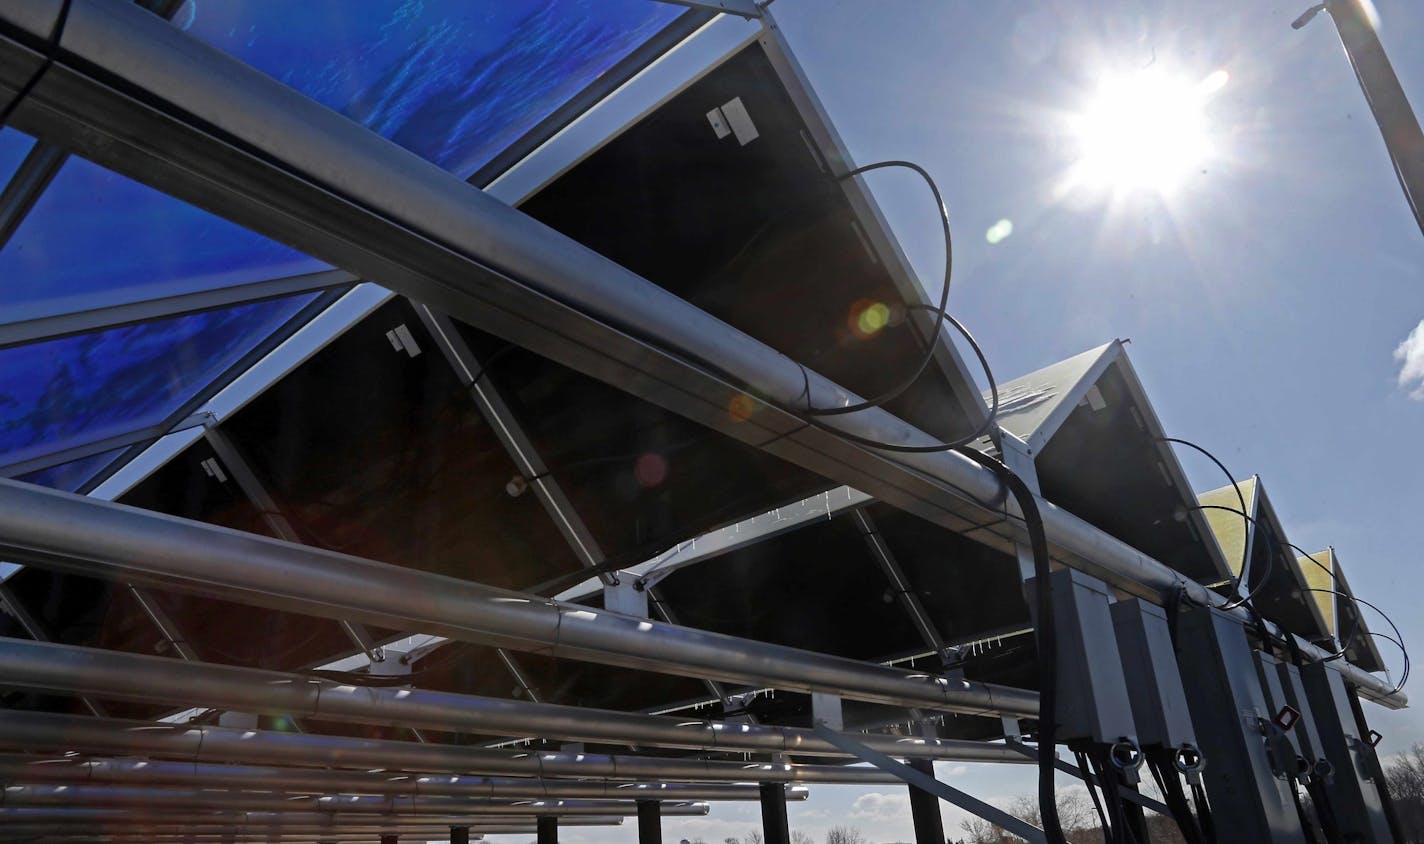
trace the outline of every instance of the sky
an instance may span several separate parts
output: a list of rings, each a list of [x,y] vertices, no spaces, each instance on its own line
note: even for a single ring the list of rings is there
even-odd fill
[[[999,380],[1007,380],[1117,338],[1132,339],[1128,352],[1167,431],[1211,448],[1238,478],[1259,474],[1291,540],[1309,551],[1335,546],[1357,594],[1389,611],[1409,642],[1424,642],[1424,621],[1415,610],[1424,580],[1416,555],[1424,532],[1424,242],[1395,179],[1385,148],[1329,19],[1322,15],[1298,32],[1290,27],[1308,0],[1249,0],[970,3],[945,0],[777,0],[771,9],[857,164],[900,157],[926,166],[943,190],[956,236],[950,307],[981,341]],[[1072,116],[1090,109],[1104,79],[1148,73],[1198,86],[1219,70],[1227,77],[1201,107],[1211,152],[1167,192],[1064,185],[1081,153]],[[855,824],[874,842],[913,841],[904,789],[816,786],[809,801],[790,805],[790,824],[822,842],[828,825]],[[944,254],[930,199],[912,174],[873,174],[870,184],[923,280],[939,279]],[[1376,0],[1382,41],[1417,111],[1424,100],[1424,6],[1405,0]],[[941,763],[940,778],[987,800],[1000,801],[1033,788],[1028,769]],[[665,838],[701,838],[712,844],[759,828],[756,806],[715,805],[709,818],[667,820]],[[1424,740],[1424,715],[1366,707],[1387,755]],[[1223,485],[1217,468],[1191,453],[1180,457],[1198,491]],[[571,844],[631,841],[626,829],[565,831]],[[946,806],[946,831],[954,836],[961,814]],[[1401,665],[1397,649],[1380,642],[1386,662]],[[1424,701],[1416,681],[1405,691]]]

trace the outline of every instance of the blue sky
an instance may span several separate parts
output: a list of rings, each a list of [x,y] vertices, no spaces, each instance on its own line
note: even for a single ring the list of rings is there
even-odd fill
[[[857,163],[904,157],[928,167],[943,189],[957,236],[951,308],[979,337],[1002,381],[1116,338],[1132,338],[1129,353],[1168,432],[1211,447],[1238,477],[1259,472],[1292,541],[1309,550],[1335,545],[1357,593],[1389,610],[1409,641],[1424,642],[1424,626],[1416,610],[1424,579],[1415,551],[1424,545],[1423,402],[1402,385],[1396,351],[1424,318],[1424,244],[1395,179],[1382,142],[1328,17],[1295,32],[1289,25],[1309,1],[972,3],[941,0],[777,0],[772,9]],[[1055,191],[1076,155],[1062,121],[1088,101],[1100,76],[1146,66],[1194,81],[1224,69],[1230,79],[1205,107],[1214,153],[1168,197]],[[791,808],[791,823],[821,840],[828,825],[855,823],[874,841],[911,840],[903,789],[817,788],[811,800]],[[938,279],[943,254],[931,204],[913,175],[874,175],[872,185],[923,279]],[[1424,6],[1404,0],[1376,0],[1382,40],[1417,111],[1424,101]],[[942,764],[940,776],[988,800],[1030,790],[1027,770]],[[719,806],[708,819],[667,821],[666,833],[714,842],[758,828],[756,807]],[[1424,740],[1424,720],[1417,709],[1393,713],[1369,706],[1387,754]],[[1181,458],[1198,490],[1222,485],[1217,469],[1188,453]],[[571,832],[570,841],[625,841],[630,831]],[[1013,222],[1013,234],[992,246],[984,235],[1001,218]],[[1393,645],[1379,643],[1387,662],[1401,664]],[[946,809],[947,831],[956,832],[958,813]],[[1415,365],[1424,374],[1423,328]]]

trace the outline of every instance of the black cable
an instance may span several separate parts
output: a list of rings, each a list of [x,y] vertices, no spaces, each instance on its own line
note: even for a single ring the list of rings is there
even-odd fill
[[[924,168],[912,162],[900,160],[888,160],[855,168],[838,178],[842,181],[875,170],[893,167],[909,169],[916,173],[925,181],[934,197],[939,214],[945,247],[945,262],[943,282],[934,324],[925,343],[925,352],[911,374],[894,387],[877,395],[854,404],[831,408],[817,408],[809,407],[804,411],[807,416],[824,416],[841,415],[879,406],[896,398],[909,389],[921,376],[933,358],[936,344],[948,315],[947,306],[952,274],[953,248],[950,221],[940,190],[934,180]]]
[[[1080,772],[1084,773],[1084,784],[1098,818],[1105,844],[1115,844],[1116,836],[1114,831],[1110,825],[1102,804],[1099,798],[1095,781],[1091,775],[1091,768],[1085,752],[1081,750],[1075,750],[1074,754]]]
[[[996,473],[1005,487],[1018,503],[1029,536],[1035,576],[1035,633],[1040,671],[1038,730],[1038,798],[1045,837],[1048,844],[1066,844],[1057,809],[1055,786],[1056,766],[1058,673],[1056,632],[1048,544],[1036,498],[1025,482],[1000,461],[972,449],[963,449],[960,453]]]
[[[1205,456],[1220,470],[1237,496],[1240,506],[1240,512],[1243,517],[1249,520],[1245,498],[1233,475],[1217,457],[1201,445],[1180,438],[1168,437],[1157,438],[1160,442],[1180,444],[1193,449]],[[1243,533],[1243,545],[1241,567],[1241,575],[1234,579],[1233,590],[1239,595],[1241,579],[1247,576],[1249,564],[1249,543],[1244,542],[1244,536],[1250,533],[1249,526]],[[1247,595],[1239,604],[1223,607],[1223,609],[1232,609],[1249,601],[1252,595]]]
[[[1201,826],[1202,832],[1207,841],[1213,842],[1217,841],[1214,818],[1210,807],[1210,803],[1203,785],[1199,783],[1192,783],[1190,787],[1197,817]]]
[[[57,18],[44,48],[44,56],[41,65],[25,83],[0,113],[0,128],[7,126],[16,109],[27,98],[54,63],[60,48],[60,44],[66,25],[73,0],[63,0]]]
[[[1276,547],[1267,551],[1265,568],[1255,588],[1248,591],[1246,595],[1233,603],[1229,602],[1221,606],[1221,610],[1230,610],[1247,605],[1254,612],[1254,599],[1267,583],[1274,568],[1275,554],[1271,552],[1281,550],[1272,531],[1265,531],[1266,538]],[[1254,527],[1256,520],[1244,512],[1222,505],[1198,504],[1190,509],[1199,510],[1220,510],[1240,515]],[[1235,583],[1236,591],[1240,591],[1241,578],[1237,578]],[[1242,570],[1243,577],[1248,574],[1245,560]],[[1251,543],[1243,543],[1249,552]],[[1249,587],[1249,577],[1247,583]]]
[[[1187,844],[1205,844],[1203,833],[1187,799],[1180,777],[1175,765],[1175,750],[1168,748],[1155,748],[1147,753],[1147,765]]]
[[[1374,631],[1369,631],[1370,635],[1385,639],[1394,643],[1401,651],[1404,662],[1404,666],[1401,678],[1393,690],[1391,694],[1399,692],[1407,681],[1411,670],[1411,661],[1401,633],[1389,615],[1373,604],[1363,599],[1359,599],[1339,590],[1310,587],[1306,591],[1332,594],[1342,597],[1350,598],[1372,609],[1382,617],[1391,627],[1394,633],[1394,637]]]

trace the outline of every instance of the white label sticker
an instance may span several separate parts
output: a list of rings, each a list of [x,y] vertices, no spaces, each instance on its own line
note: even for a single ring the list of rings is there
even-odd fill
[[[721,109],[727,121],[740,145],[744,146],[757,138],[759,134],[739,96],[724,104]]]
[[[718,139],[726,138],[731,132],[720,108],[715,108],[710,111],[706,115]]]

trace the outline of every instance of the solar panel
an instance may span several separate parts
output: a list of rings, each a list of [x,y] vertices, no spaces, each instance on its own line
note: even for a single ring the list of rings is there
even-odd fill
[[[0,275],[8,281],[0,291],[0,321],[14,322],[294,275],[323,269],[325,265],[289,248],[85,160],[72,156],[35,204],[8,244],[0,252]]]
[[[354,15],[348,3],[331,0],[294,5],[280,0],[249,2],[188,4],[175,22],[195,37],[263,71],[432,162],[465,178],[682,14],[682,8],[652,0],[546,0],[536,3],[512,3],[499,0],[431,0],[393,4]]]
[[[218,375],[264,341],[313,300],[316,294],[305,294],[73,336],[0,351],[0,454],[7,465],[13,465],[157,424],[213,381]]]

